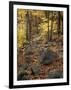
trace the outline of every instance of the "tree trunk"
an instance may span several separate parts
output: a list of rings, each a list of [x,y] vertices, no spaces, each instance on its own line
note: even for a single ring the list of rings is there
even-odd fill
[[[52,14],[51,25],[51,34],[50,32],[51,36],[50,34],[50,40],[52,40],[53,29],[52,31],[53,27],[53,12],[52,10]]]
[[[31,16],[29,11],[27,11],[26,18],[26,39],[30,44],[31,36],[31,22],[30,17],[31,19],[30,15]]]
[[[49,10],[47,13],[45,10],[45,15],[47,19],[48,17],[48,29],[47,33],[48,37],[47,36],[49,42],[50,37],[49,36]]]
[[[57,30],[58,34],[58,38],[60,34],[60,10],[58,13],[58,28]]]

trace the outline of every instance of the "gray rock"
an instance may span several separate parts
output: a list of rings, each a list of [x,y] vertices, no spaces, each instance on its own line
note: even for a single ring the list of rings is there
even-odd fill
[[[29,80],[30,78],[30,74],[29,76],[28,70],[31,74],[31,70],[30,67],[29,69],[30,65],[26,63],[24,64],[22,64],[19,68],[18,76],[17,79],[20,80]]]
[[[60,72],[49,72],[48,74],[48,78],[52,79],[57,78],[63,78],[63,72],[59,71]]]
[[[29,68],[30,70],[29,66],[30,68],[30,65],[26,63],[24,64],[23,64],[19,67],[19,71],[18,74],[22,74],[27,75],[26,70]]]
[[[29,75],[25,75],[21,73],[20,75],[19,73],[17,80],[29,80],[30,78],[30,76]]]
[[[54,60],[58,58],[58,57],[57,53],[54,52],[48,49],[44,49],[44,51],[43,49],[40,55],[40,60],[41,64],[48,64],[52,62]]]
[[[40,71],[40,65],[36,65],[38,64],[34,65],[33,65],[31,69],[33,75],[39,75]]]

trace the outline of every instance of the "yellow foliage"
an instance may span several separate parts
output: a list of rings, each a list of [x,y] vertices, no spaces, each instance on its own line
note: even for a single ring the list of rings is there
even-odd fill
[[[57,23],[56,25],[57,21],[57,20],[52,21],[52,13],[49,14],[49,19],[47,16],[48,14],[45,14],[45,11],[37,10],[30,10],[22,9],[18,9],[17,12],[17,42],[18,48],[22,47],[23,45],[23,43],[28,42],[26,39],[27,35],[26,37],[27,31],[27,26],[29,29],[29,27],[27,23],[27,19],[28,17],[28,22],[32,24],[29,24],[31,26],[31,30],[28,31],[31,31],[31,35],[33,35],[30,37],[35,37],[38,35],[34,35],[38,33],[34,33],[37,31],[38,32],[37,30],[39,30],[40,34],[39,38],[40,37],[41,38],[45,36],[48,32],[48,29],[50,34],[51,28],[54,29],[51,31],[56,32],[57,32]],[[62,21],[59,22],[61,23],[60,30],[62,30]],[[37,26],[36,23],[38,22],[39,22]],[[37,19],[39,20],[35,20],[35,18]],[[62,15],[64,14],[62,13],[61,13]],[[38,40],[38,38],[35,39]],[[29,17],[30,15],[30,19]]]
[[[17,13],[18,17],[17,16],[17,21],[19,21],[19,23],[17,25],[17,40],[18,46],[19,48],[23,46],[23,39],[25,43],[26,33],[25,21],[25,17],[26,11],[22,9],[18,9]]]
[[[41,23],[39,26],[41,30],[45,32],[46,31],[48,31],[48,23]]]
[[[18,9],[17,12],[18,15],[25,15],[26,14],[26,10],[22,9]]]
[[[35,16],[41,17],[45,16],[44,12],[43,11],[39,11],[35,10],[36,11],[32,11],[32,14]]]

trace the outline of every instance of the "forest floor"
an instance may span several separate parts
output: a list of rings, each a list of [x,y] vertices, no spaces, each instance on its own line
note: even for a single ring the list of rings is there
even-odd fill
[[[57,42],[50,42],[47,44],[43,44],[45,43],[41,41],[45,41],[43,40],[38,41],[40,42],[39,44],[35,44],[35,43],[32,44],[26,48],[24,48],[19,51],[18,58],[18,70],[17,68],[18,72],[18,80],[27,80],[42,79],[46,79],[59,78],[63,78],[63,46]],[[60,38],[62,39],[61,36]]]

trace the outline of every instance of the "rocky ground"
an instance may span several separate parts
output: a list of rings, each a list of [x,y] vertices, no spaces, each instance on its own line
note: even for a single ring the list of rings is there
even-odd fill
[[[32,43],[34,44],[24,46],[23,48],[18,51],[18,62],[17,67],[18,67],[17,69],[18,73],[17,71],[18,76],[17,79],[20,80],[27,80],[42,79],[46,79],[59,78],[63,78],[63,47],[61,41],[59,44],[58,41],[54,42],[49,42],[45,44],[44,43],[46,42],[42,42],[43,40],[38,41],[40,42]]]

